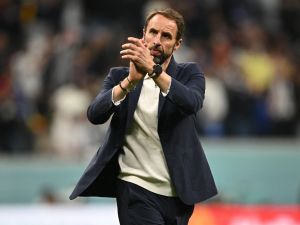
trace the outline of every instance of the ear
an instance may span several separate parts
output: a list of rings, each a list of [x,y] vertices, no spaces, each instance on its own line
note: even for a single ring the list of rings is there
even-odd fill
[[[177,40],[174,46],[174,51],[175,51],[181,46],[182,40],[183,39],[178,39],[180,40]]]

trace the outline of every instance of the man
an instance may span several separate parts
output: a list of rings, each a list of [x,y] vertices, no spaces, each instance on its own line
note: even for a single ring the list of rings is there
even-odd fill
[[[217,193],[215,185],[209,166],[198,138],[196,129],[197,123],[196,115],[202,106],[204,98],[205,86],[204,76],[194,63],[185,63],[177,64],[172,55],[181,45],[184,26],[183,17],[177,12],[171,9],[151,12],[146,20],[142,39],[129,37],[127,42],[122,45],[121,57],[129,61],[129,67],[112,68],[104,81],[102,90],[88,108],[88,119],[95,124],[103,124],[112,116],[109,128],[104,142],[90,163],[70,197],[72,199],[78,196],[96,196],[117,197],[117,202],[120,225],[186,225],[193,211],[194,204],[210,198]]]

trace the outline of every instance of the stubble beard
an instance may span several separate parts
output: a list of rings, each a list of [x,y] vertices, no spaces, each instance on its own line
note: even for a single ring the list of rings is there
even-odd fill
[[[170,54],[166,54],[164,50],[162,49],[160,52],[162,53],[158,56],[154,56],[153,60],[155,64],[159,64],[162,65],[168,58],[172,56],[174,51],[175,45],[172,48],[172,50]]]

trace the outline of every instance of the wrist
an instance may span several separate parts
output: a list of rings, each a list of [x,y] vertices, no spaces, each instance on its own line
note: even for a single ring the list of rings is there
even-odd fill
[[[150,67],[147,72],[149,76],[151,74],[152,74],[154,70],[154,66],[157,64],[153,63],[154,64],[150,65]]]
[[[119,82],[119,86],[123,93],[123,94],[127,95],[130,92],[135,89],[136,83],[136,82],[130,79],[128,75],[127,77],[126,77],[122,80]]]
[[[120,81],[118,85],[122,91],[124,95],[126,95],[130,92],[128,90],[124,85],[124,80],[122,81]]]
[[[137,83],[138,82],[136,82],[133,80],[128,76],[125,78],[128,84],[129,90],[130,91],[134,89],[135,89],[135,87]]]
[[[127,81],[128,85],[133,86],[134,86],[139,82],[135,80],[128,75],[125,79]]]
[[[150,78],[156,78],[160,76],[163,71],[162,66],[159,64],[155,64],[153,67],[153,68],[152,72],[148,74]]]

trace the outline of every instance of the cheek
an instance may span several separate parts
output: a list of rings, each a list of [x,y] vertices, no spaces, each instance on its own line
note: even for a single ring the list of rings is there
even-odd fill
[[[173,52],[173,51],[175,47],[175,45],[173,44],[169,44],[165,45],[165,51],[169,53],[172,52]]]
[[[149,43],[149,38],[146,34],[145,36],[144,34],[143,39],[145,43]]]
[[[153,39],[149,37],[145,37],[144,40],[145,43],[147,47],[149,47],[153,46]]]
[[[145,37],[143,39],[145,44],[147,44],[148,46],[149,42],[149,38]]]

